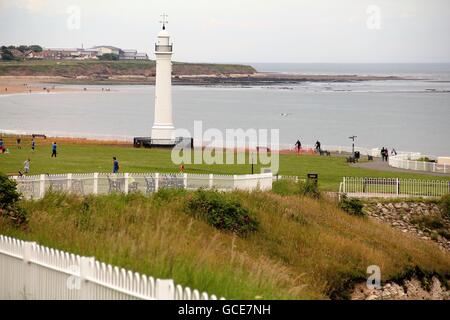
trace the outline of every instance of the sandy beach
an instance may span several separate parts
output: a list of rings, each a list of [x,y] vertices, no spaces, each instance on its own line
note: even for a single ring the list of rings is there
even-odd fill
[[[55,77],[33,76],[0,76],[0,95],[18,94],[27,93],[50,93],[73,92],[81,92],[85,91],[84,88],[70,87],[59,87],[53,83],[60,82],[62,77]],[[95,89],[88,88],[89,91],[93,91]]]

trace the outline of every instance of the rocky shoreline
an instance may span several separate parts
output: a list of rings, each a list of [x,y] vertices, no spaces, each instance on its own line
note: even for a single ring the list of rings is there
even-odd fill
[[[432,277],[430,281],[426,284],[415,277],[412,278],[404,280],[403,282],[399,284],[394,282],[390,282],[385,284],[379,288],[368,288],[367,283],[361,283],[355,286],[353,293],[351,295],[352,300],[450,300],[450,290],[447,290],[446,286],[436,277]]]
[[[393,227],[405,233],[411,234],[422,240],[433,241],[439,245],[443,250],[450,251],[450,239],[438,234],[436,229],[420,223],[421,219],[431,220],[429,224],[442,224],[441,229],[450,231],[450,222],[446,219],[442,218],[440,209],[437,203],[429,202],[423,202],[405,201],[403,202],[370,202],[364,204],[364,212],[370,217],[389,224]]]

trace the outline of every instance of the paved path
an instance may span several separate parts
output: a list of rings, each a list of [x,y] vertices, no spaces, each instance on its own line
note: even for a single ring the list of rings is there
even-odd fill
[[[421,174],[433,176],[446,176],[450,178],[450,174],[439,173],[424,171],[419,171],[403,169],[398,168],[390,167],[387,162],[383,162],[380,158],[374,158],[374,161],[353,164],[350,166],[357,167],[367,169],[371,169],[380,171],[395,172]]]

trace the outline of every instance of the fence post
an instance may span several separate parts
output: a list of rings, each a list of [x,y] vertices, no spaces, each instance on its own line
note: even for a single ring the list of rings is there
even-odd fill
[[[39,194],[40,198],[43,198],[45,193],[45,174],[41,174],[40,177],[40,190]]]
[[[27,291],[31,293],[33,291],[32,287],[33,274],[29,271],[33,252],[33,248],[36,244],[36,242],[24,242],[23,257],[22,256],[23,264],[23,274],[22,278],[23,282],[22,289],[23,287],[23,293],[24,299],[32,298],[34,297],[27,297]]]
[[[98,194],[98,183],[99,173],[94,173],[93,189],[93,194]]]
[[[93,268],[95,265],[95,258],[93,257],[81,257],[80,260],[80,299],[83,300],[88,300],[96,297],[90,297],[89,284],[90,277],[92,277],[93,273]]]
[[[68,173],[67,176],[67,191],[70,192],[72,187],[72,173]]]
[[[209,189],[212,189],[213,187],[214,176],[213,174],[209,174]]]
[[[124,176],[124,193],[127,194],[128,194],[129,184],[129,173],[125,173]]]
[[[172,280],[165,280],[157,279],[156,284],[156,290],[155,295],[157,300],[174,300],[174,281]]]
[[[400,193],[400,180],[398,177],[396,180],[396,194],[399,195]]]
[[[346,193],[346,177],[343,177],[343,193]]]
[[[155,173],[155,192],[158,192],[159,188],[159,173]]]
[[[184,189],[187,189],[188,185],[187,180],[188,177],[187,173],[184,173],[183,176]]]

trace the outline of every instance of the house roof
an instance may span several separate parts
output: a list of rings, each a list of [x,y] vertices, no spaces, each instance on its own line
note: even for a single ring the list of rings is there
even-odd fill
[[[102,46],[95,46],[91,49],[106,48],[107,48],[111,50],[116,50],[121,51],[123,50],[117,47],[104,45],[100,45]]]

